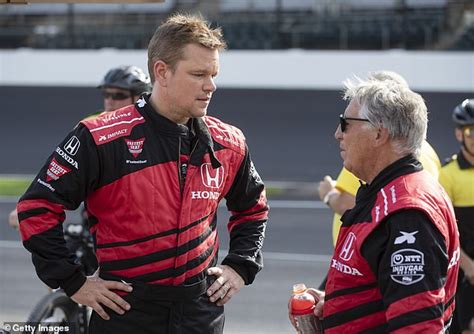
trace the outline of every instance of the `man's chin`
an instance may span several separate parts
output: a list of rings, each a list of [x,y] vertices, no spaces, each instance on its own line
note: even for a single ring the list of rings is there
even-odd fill
[[[198,118],[203,117],[207,115],[207,108],[205,109],[200,109],[194,112],[193,111],[193,116],[194,118]]]

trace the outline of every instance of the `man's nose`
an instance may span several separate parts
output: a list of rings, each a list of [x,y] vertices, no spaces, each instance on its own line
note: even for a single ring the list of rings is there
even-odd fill
[[[211,77],[207,79],[204,85],[204,91],[209,92],[214,92],[217,88],[217,87],[214,81],[214,78]]]
[[[342,140],[343,133],[341,129],[341,127],[342,126],[338,125],[334,134],[335,139],[339,141]]]

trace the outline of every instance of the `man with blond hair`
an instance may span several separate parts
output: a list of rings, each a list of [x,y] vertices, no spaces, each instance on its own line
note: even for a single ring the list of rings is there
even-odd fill
[[[199,16],[174,15],[158,27],[150,42],[148,50],[148,67],[153,86],[151,94],[142,95],[135,104],[81,122],[56,149],[17,205],[23,244],[31,253],[39,277],[52,288],[61,287],[75,301],[93,308],[89,331],[93,334],[148,333],[222,333],[224,324],[224,305],[246,284],[251,284],[263,265],[261,252],[268,213],[264,185],[253,164],[242,131],[206,114],[216,86],[214,80],[219,71],[219,51],[226,47],[220,29],[213,29]],[[94,237],[100,272],[91,277],[85,277],[80,268],[68,254],[64,243],[61,225],[65,209],[75,209],[83,199],[86,203],[91,233]],[[231,216],[228,226],[230,236],[229,252],[218,266],[217,207],[224,197]]]

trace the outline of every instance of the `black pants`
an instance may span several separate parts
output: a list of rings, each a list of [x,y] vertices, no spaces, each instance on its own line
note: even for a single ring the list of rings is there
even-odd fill
[[[474,285],[471,285],[468,280],[464,276],[463,270],[459,270],[459,276],[456,297],[456,305],[457,321],[461,332],[469,328],[469,324],[474,317]]]
[[[205,292],[196,297],[181,298],[172,295],[163,296],[163,292],[150,286],[133,283],[134,290],[123,298],[131,305],[131,309],[121,316],[110,309],[104,307],[111,320],[104,320],[94,311],[89,324],[89,334],[188,334],[199,333],[219,334],[223,333],[224,321],[224,307],[211,303]]]

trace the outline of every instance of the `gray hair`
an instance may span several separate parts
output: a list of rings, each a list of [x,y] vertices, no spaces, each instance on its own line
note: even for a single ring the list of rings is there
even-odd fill
[[[395,72],[386,70],[382,70],[384,71],[380,71],[370,72],[368,78],[370,80],[375,80],[384,81],[389,80],[404,86],[409,87],[408,82],[399,74]]]
[[[356,77],[354,81],[349,79],[344,82],[344,100],[350,100],[355,99],[360,103],[361,107],[360,116],[368,119],[372,125],[381,126],[387,129],[391,140],[395,149],[402,154],[407,154],[412,153],[418,156],[420,152],[422,144],[426,136],[428,119],[427,114],[427,108],[423,99],[420,95],[410,90],[405,80],[401,81],[391,78],[383,79],[372,74],[366,81]]]

